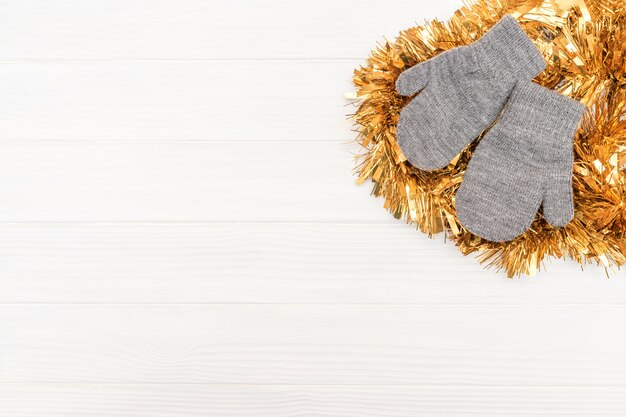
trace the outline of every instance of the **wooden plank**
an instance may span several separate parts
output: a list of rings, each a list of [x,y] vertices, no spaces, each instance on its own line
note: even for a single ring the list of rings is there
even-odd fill
[[[356,137],[347,116],[356,109],[344,100],[344,92],[354,90],[351,81],[355,63],[345,62],[62,62],[47,63],[35,62],[0,65],[0,111],[3,127],[0,131],[0,140],[144,142],[171,141],[317,141],[348,142]]]
[[[0,224],[0,302],[99,303],[261,303],[418,304],[529,305],[626,303],[626,281],[617,277],[605,280],[603,268],[590,268],[583,272],[572,262],[553,262],[535,278],[509,280],[501,273],[483,271],[478,262],[457,252],[453,245],[440,239],[430,240],[404,224],[276,224],[266,223],[114,224]]]
[[[0,383],[140,383],[267,384],[400,385],[595,386],[610,387],[626,385],[626,335],[621,330],[626,323],[626,306],[362,306],[242,305],[238,306],[174,305],[15,305],[0,305]]]
[[[0,222],[25,221],[234,221],[242,222],[261,221],[291,222],[296,221],[391,221],[392,217],[382,208],[383,200],[370,197],[371,186],[358,187],[354,182],[351,147],[340,143],[223,142],[178,144],[32,143],[0,143]]]
[[[382,40],[383,35],[394,36],[401,30],[427,19],[449,17],[461,4],[455,0],[391,0],[384,3],[368,0],[297,2],[286,0],[255,1],[203,0],[156,1],[152,0],[110,0],[104,3],[75,0],[32,0],[27,2],[7,1],[0,2],[0,60],[53,59],[286,59],[355,57],[363,59],[376,42]]]
[[[126,417],[130,415],[141,417],[171,417],[223,416],[260,417],[343,416],[384,417],[492,417],[581,416],[587,417],[622,416],[626,411],[626,387],[461,387],[431,386],[421,387],[289,386],[229,386],[179,385],[28,385],[1,385],[0,390],[0,414],[15,417]]]

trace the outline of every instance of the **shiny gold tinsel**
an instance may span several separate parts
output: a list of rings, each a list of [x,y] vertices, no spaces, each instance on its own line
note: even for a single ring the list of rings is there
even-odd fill
[[[370,178],[374,184],[373,195],[385,197],[385,206],[395,217],[417,225],[421,231],[430,235],[446,231],[463,254],[478,253],[479,260],[490,267],[505,269],[508,275],[533,274],[541,267],[543,258],[568,256],[582,264],[596,262],[606,267],[626,264],[626,2],[622,0],[479,0],[458,10],[447,23],[435,21],[403,31],[394,42],[388,42],[372,51],[366,65],[355,70],[354,81],[360,103],[353,117],[358,127],[358,142],[364,147],[357,170],[359,184]],[[474,42],[506,13],[512,14],[543,53],[548,67],[535,81],[585,103],[588,109],[575,139],[574,193],[576,218],[563,229],[551,228],[539,214],[529,230],[511,242],[499,243],[490,242],[469,233],[458,221],[455,211],[455,195],[475,146],[469,146],[446,168],[433,172],[421,171],[409,165],[395,140],[395,129],[399,112],[408,100],[397,95],[394,86],[395,80],[402,71],[445,50]]]

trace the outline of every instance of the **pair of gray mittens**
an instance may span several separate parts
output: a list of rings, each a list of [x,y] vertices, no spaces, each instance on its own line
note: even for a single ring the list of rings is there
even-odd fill
[[[479,143],[467,168],[464,180],[456,196],[457,218],[467,230],[490,241],[509,241],[528,229],[542,204],[545,219],[554,226],[562,227],[573,218],[572,174],[573,162],[573,138],[585,107],[578,102],[532,82],[533,78],[546,68],[544,59],[513,17],[506,15],[477,42],[444,52],[403,72],[396,82],[397,91],[406,97],[420,92],[401,112],[397,128],[397,141],[410,163],[420,169],[431,170],[443,168],[470,143],[500,117]]]

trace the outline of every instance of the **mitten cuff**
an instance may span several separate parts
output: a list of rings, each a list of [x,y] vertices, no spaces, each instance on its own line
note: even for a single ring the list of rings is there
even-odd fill
[[[485,69],[494,73],[498,76],[508,78],[515,81],[520,80],[531,80],[546,68],[546,64],[542,55],[517,22],[512,16],[506,15],[477,41],[467,47],[474,52],[478,63]]]
[[[518,114],[524,114],[527,122],[532,123],[538,122],[542,125],[547,125],[555,133],[559,136],[571,140],[579,124],[586,107],[581,103],[557,92],[541,86],[533,82],[518,82],[515,87],[510,98],[508,106],[510,106],[512,111]]]

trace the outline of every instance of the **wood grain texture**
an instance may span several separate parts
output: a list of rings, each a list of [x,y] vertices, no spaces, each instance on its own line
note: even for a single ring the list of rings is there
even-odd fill
[[[55,385],[0,385],[0,414],[14,417],[127,417],[131,415],[137,417],[259,416],[286,417],[319,416],[348,417],[481,417],[592,416],[597,417],[622,416],[626,407],[626,389],[614,387],[454,387],[436,386],[402,387],[292,386],[214,386],[192,385]]]
[[[501,273],[485,272],[476,260],[461,255],[452,244],[439,239],[431,240],[404,224],[280,224],[270,223],[114,224],[0,224],[0,302],[7,303],[195,303],[416,304],[529,305],[626,303],[626,282],[616,275],[607,280],[602,268],[589,268],[584,272],[573,262],[555,262],[548,264],[549,271],[535,277],[510,280]]]
[[[160,305],[156,306],[32,305],[0,305],[0,383],[154,383],[392,385],[600,386],[605,387],[625,386],[626,381],[626,334],[620,330],[626,322],[626,306],[371,306],[248,305],[244,306]]]
[[[383,35],[393,36],[416,22],[437,17],[445,19],[461,5],[457,0],[392,0],[382,3],[371,0],[321,0],[313,2],[231,0],[135,0],[131,2],[123,0],[110,0],[106,2],[75,0],[59,0],[51,2],[45,0],[0,1],[0,14],[2,18],[0,60],[55,59],[175,59],[179,60],[200,59],[291,59],[365,57],[376,41],[382,40]]]
[[[348,142],[356,138],[347,115],[355,111],[344,99],[344,92],[355,90],[350,81],[359,61],[335,62],[151,62],[38,62],[5,64],[0,66],[0,112],[3,126],[0,130],[0,140],[141,142],[228,141],[282,141],[294,143],[302,141]]]
[[[11,143],[0,144],[0,222],[29,221],[239,221],[275,221],[282,222],[305,221],[359,222],[363,221],[392,222],[392,216],[382,208],[383,200],[370,197],[370,187],[356,187],[352,173],[354,165],[350,146],[338,143],[271,143],[251,142],[243,144],[227,142],[174,144],[170,143],[136,144]]]
[[[351,75],[382,35],[393,36],[419,19],[445,18],[461,5],[458,0],[320,1],[313,2],[218,0],[0,1],[0,384],[0,417],[190,417],[195,416],[352,417],[622,416],[626,414],[625,299],[623,272],[608,281],[597,267],[583,274],[572,262],[557,262],[534,279],[509,280],[460,255],[453,245],[427,239],[384,212],[382,200],[369,197],[370,186],[357,187],[351,174],[354,132],[346,115],[355,110],[343,100],[343,92],[352,90]]]

